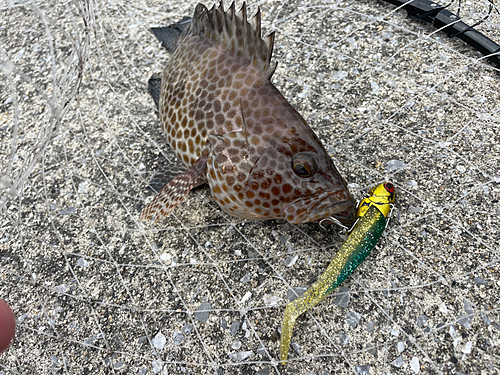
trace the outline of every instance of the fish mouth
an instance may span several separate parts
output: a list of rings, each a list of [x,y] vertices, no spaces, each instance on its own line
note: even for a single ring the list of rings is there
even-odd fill
[[[354,211],[344,211],[337,214],[331,215],[330,216],[320,220],[319,223],[322,227],[326,224],[332,224],[337,225],[344,229],[345,230],[350,230],[350,224],[354,222],[355,218]]]
[[[356,203],[349,193],[344,191],[338,192],[327,192],[305,197],[301,197],[294,199],[289,202],[282,204],[282,209],[287,220],[291,223],[296,224],[319,221],[333,217],[341,223],[347,226],[355,221],[355,213]],[[332,219],[330,222],[335,223]]]

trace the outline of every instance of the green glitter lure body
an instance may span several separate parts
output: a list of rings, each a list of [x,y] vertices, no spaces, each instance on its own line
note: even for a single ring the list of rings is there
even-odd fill
[[[380,238],[387,224],[387,218],[391,210],[391,206],[395,199],[394,187],[390,182],[379,185],[371,190],[368,197],[361,201],[356,214],[358,218],[348,237],[326,270],[314,284],[301,296],[287,305],[285,311],[282,326],[280,346],[280,358],[283,365],[286,361],[295,320],[303,313],[320,302],[346,279],[362,262],[375,246]]]

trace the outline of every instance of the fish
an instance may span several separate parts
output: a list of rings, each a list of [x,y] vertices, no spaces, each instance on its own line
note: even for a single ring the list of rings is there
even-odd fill
[[[234,1],[225,11],[221,1],[209,10],[201,3],[196,6],[193,16],[166,27],[151,29],[154,34],[171,55],[161,74],[153,75],[148,83],[149,91],[155,102],[166,139],[186,169],[171,178],[161,190],[142,211],[141,220],[161,220],[173,211],[194,187],[208,183],[213,198],[224,212],[235,217],[252,220],[283,219],[294,224],[313,222],[328,219],[345,224],[353,222],[356,205],[344,179],[340,174],[318,137],[302,117],[270,81],[278,63],[271,63],[275,32],[261,38],[261,9],[248,21],[246,3],[236,12]]]
[[[356,214],[357,220],[345,241],[328,267],[315,283],[302,295],[288,304],[285,309],[281,330],[280,349],[280,360],[282,365],[286,364],[294,323],[299,316],[320,302],[343,282],[364,260],[370,253],[381,237],[388,223],[395,199],[395,189],[393,183],[387,182],[379,185],[370,190],[368,197],[360,201]]]

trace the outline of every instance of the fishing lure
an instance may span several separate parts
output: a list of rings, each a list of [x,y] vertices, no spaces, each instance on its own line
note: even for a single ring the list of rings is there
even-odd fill
[[[284,364],[288,356],[289,347],[294,324],[297,318],[303,313],[316,305],[321,301],[344,281],[362,262],[375,246],[380,238],[387,224],[392,205],[395,199],[394,186],[388,182],[377,186],[369,191],[369,196],[361,201],[356,212],[357,221],[351,230],[348,237],[326,270],[320,277],[302,296],[287,304],[285,311],[282,325],[280,347],[280,355],[281,363]]]

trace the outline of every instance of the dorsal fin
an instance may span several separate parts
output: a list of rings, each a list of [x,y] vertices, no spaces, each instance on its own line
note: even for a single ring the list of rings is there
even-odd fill
[[[223,47],[231,50],[237,55],[247,60],[264,74],[269,80],[276,69],[276,63],[271,64],[271,59],[274,41],[274,32],[263,39],[261,37],[261,14],[260,7],[254,17],[249,22],[247,19],[247,11],[245,1],[238,12],[235,11],[235,2],[224,12],[222,0],[218,5],[214,5],[209,11],[203,4],[197,4],[192,20],[188,35],[204,35]]]

